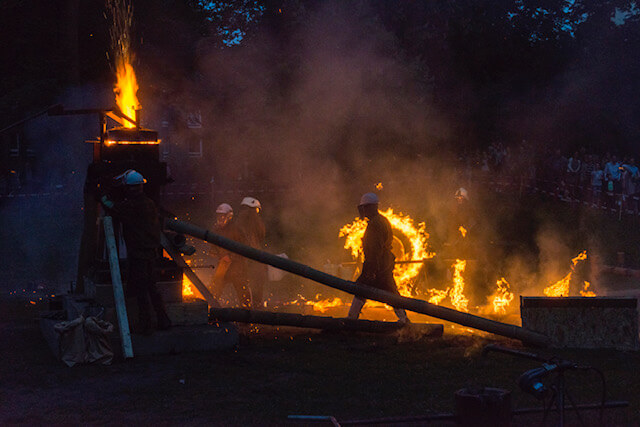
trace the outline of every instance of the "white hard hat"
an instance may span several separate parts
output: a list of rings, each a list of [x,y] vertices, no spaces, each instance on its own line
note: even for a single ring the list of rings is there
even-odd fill
[[[378,196],[374,193],[366,193],[361,197],[359,205],[361,205],[359,206],[366,205],[379,204],[379,200]]]
[[[122,183],[128,185],[132,185],[145,184],[147,181],[140,173],[132,169],[130,169],[119,175],[114,178],[117,179],[122,180]]]
[[[455,196],[457,198],[463,198],[468,200],[468,193],[466,189],[462,187],[461,187],[456,191]]]
[[[216,209],[216,213],[226,214],[233,213],[233,209],[232,208],[229,204],[225,203],[221,203]]]
[[[246,197],[242,200],[241,205],[247,206],[253,208],[261,208],[261,206],[260,202],[256,199],[252,197]]]

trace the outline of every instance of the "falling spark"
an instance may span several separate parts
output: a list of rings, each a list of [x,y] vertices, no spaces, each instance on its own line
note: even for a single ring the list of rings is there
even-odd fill
[[[467,231],[462,225],[461,225],[458,230],[459,230],[463,238],[466,237]]]

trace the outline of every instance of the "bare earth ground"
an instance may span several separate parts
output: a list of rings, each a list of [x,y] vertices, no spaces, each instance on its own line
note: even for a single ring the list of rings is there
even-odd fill
[[[68,368],[54,358],[41,336],[37,320],[38,307],[18,298],[0,300],[0,344],[2,351],[0,370],[0,425],[68,424],[247,425],[301,425],[286,419],[291,414],[332,415],[340,421],[423,415],[435,412],[454,412],[454,391],[469,386],[491,386],[512,390],[512,407],[531,407],[540,405],[535,399],[519,390],[516,382],[519,375],[526,370],[538,366],[536,362],[494,353],[482,358],[480,351],[490,340],[445,334],[443,339],[408,340],[399,335],[330,334],[298,329],[263,328],[257,333],[244,328],[239,348],[223,352],[195,353],[137,358],[129,361],[117,361],[111,366],[79,366]],[[601,368],[606,375],[609,400],[630,400],[632,406],[626,411],[617,410],[607,414],[606,425],[639,425],[640,418],[640,354],[611,351],[562,351],[555,353],[565,358]],[[576,374],[568,377],[568,387],[576,401],[584,403],[599,400],[600,386],[596,375]],[[514,418],[514,425],[537,425],[538,416]],[[597,414],[584,412],[587,425],[597,425]],[[501,344],[520,348],[518,342],[501,340]],[[533,350],[551,356],[551,351]]]

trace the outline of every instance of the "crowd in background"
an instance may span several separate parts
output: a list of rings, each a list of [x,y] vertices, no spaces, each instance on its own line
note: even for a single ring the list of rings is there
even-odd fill
[[[640,213],[640,171],[633,156],[620,156],[607,151],[604,155],[590,153],[583,147],[569,155],[558,149],[548,147],[542,150],[523,140],[519,145],[508,146],[496,141],[483,151],[477,150],[465,153],[459,157],[459,171],[462,181],[469,186],[485,183],[494,187],[495,191],[504,191],[515,190],[521,193],[535,191],[543,192],[566,202],[581,203],[588,206],[636,215]]]

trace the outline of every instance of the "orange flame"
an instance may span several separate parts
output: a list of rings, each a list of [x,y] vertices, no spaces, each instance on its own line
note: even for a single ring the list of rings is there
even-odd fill
[[[182,288],[182,296],[185,297],[196,297],[196,295],[194,291],[192,282],[190,281],[186,275],[183,275]]]
[[[375,187],[377,190],[381,190],[383,189],[383,185],[382,182],[380,182],[376,184]]]
[[[583,297],[595,297],[596,295],[596,293],[592,291],[588,290],[588,289],[590,286],[590,282],[586,281],[584,281],[584,286],[582,290],[580,290],[580,295]]]
[[[510,286],[506,279],[503,277],[496,282],[497,290],[493,297],[493,307],[495,313],[506,313],[506,309],[514,298],[514,294],[509,290]]]
[[[463,238],[466,237],[467,231],[462,225],[461,225],[458,230],[459,230]]]
[[[117,105],[123,114],[135,121],[136,117],[136,110],[140,108],[140,105],[137,96],[138,86],[135,73],[131,64],[123,59],[117,63],[116,72],[117,81],[114,90]],[[132,128],[136,125],[126,120],[124,122],[124,126],[128,128]]]
[[[545,296],[552,297],[565,297],[569,295],[570,287],[570,283],[572,274],[575,270],[575,265],[579,262],[587,259],[587,254],[586,250],[585,250],[572,259],[572,263],[571,270],[566,276],[554,284],[549,286],[543,290]]]
[[[468,299],[464,296],[463,292],[464,288],[464,279],[462,275],[466,267],[466,260],[457,259],[455,264],[453,265],[454,271],[453,281],[454,285],[450,292],[451,303],[457,310],[462,311],[468,312]]]
[[[438,305],[447,297],[450,290],[450,288],[445,289],[447,290],[429,289],[426,291],[431,295],[428,301],[429,303],[433,304]]]
[[[114,89],[117,104],[121,112],[132,120],[136,121],[136,110],[140,108],[140,104],[137,98],[138,85],[135,73],[132,66],[131,37],[131,31],[133,16],[133,8],[130,0],[107,0],[107,8],[112,18],[112,25],[110,29],[111,47],[115,64],[115,71],[117,80]],[[132,128],[136,126],[127,120],[123,120],[123,125],[128,128]]]
[[[394,231],[399,232],[408,240],[410,247],[402,254],[396,254],[396,261],[421,260],[432,258],[436,254],[427,250],[429,234],[425,230],[425,222],[415,225],[411,217],[402,213],[394,213],[392,208],[379,212],[388,219]],[[363,256],[362,241],[367,225],[367,219],[356,218],[353,222],[342,227],[339,232],[339,237],[346,237],[344,248],[350,250],[352,257],[356,260],[361,260]],[[400,294],[404,296],[411,296],[411,287],[415,279],[421,271],[423,264],[417,261],[417,263],[395,264],[394,275]]]

